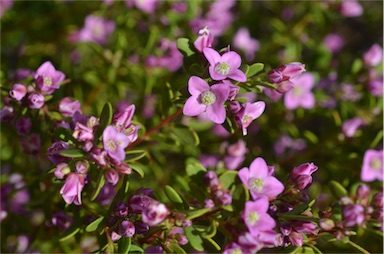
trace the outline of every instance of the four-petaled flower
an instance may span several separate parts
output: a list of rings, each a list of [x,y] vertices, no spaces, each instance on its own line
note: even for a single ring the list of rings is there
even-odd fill
[[[241,110],[235,115],[235,119],[237,123],[242,129],[243,135],[247,135],[247,129],[250,124],[264,112],[265,108],[265,102],[261,101],[258,101],[254,103],[245,102],[247,103],[243,104]]]
[[[249,169],[245,167],[241,169],[238,173],[239,177],[243,183],[250,191],[253,198],[256,199],[260,197],[265,196],[270,199],[274,199],[278,195],[284,190],[284,185],[277,179],[273,176],[269,174],[269,170],[267,165],[263,158],[257,157],[251,164]]]
[[[51,94],[56,90],[59,88],[61,82],[65,79],[65,75],[61,71],[57,71],[51,62],[47,61],[42,64],[37,70],[34,77],[36,81],[36,83],[39,89],[43,92],[47,94]]]
[[[210,65],[209,70],[210,75],[213,80],[223,80],[227,78],[242,82],[246,82],[246,76],[239,68],[241,64],[241,60],[240,56],[236,52],[232,51],[225,53],[221,56],[218,52],[211,48],[204,48],[203,52]]]
[[[269,206],[269,200],[265,197],[261,197],[254,201],[246,201],[245,208],[242,214],[242,217],[251,235],[255,236],[261,231],[270,230],[274,228],[276,224],[273,218],[267,213]]]
[[[383,181],[383,161],[384,157],[383,150],[376,150],[370,149],[365,152],[361,174],[361,180],[365,182],[370,182],[375,180],[376,179],[382,181]]]
[[[308,109],[315,107],[315,98],[311,90],[314,84],[314,78],[313,74],[309,73],[305,73],[300,76],[291,79],[292,83],[295,85],[293,89],[286,93],[284,99],[284,104],[287,109],[291,110],[301,106],[302,107]]]
[[[109,126],[107,127],[106,127],[103,133],[103,145],[105,150],[111,158],[115,159],[115,160],[120,162],[124,160],[125,158],[125,151],[124,149],[129,145],[130,141],[128,136],[122,133],[117,131],[114,126]]]
[[[192,76],[189,80],[188,85],[188,92],[192,95],[186,102],[184,106],[183,111],[184,115],[191,116],[196,116],[206,112],[208,118],[214,122],[220,124],[224,122],[226,116],[226,112],[223,103],[227,100],[229,93],[229,86],[220,83],[210,86],[202,79],[196,76]]]

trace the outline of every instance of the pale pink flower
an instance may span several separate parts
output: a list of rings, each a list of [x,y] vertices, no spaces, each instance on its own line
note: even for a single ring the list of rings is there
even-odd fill
[[[314,84],[314,78],[313,74],[309,73],[305,73],[300,76],[290,80],[296,85],[293,89],[286,93],[284,97],[284,104],[287,109],[291,110],[296,108],[301,107],[308,109],[315,107],[315,98],[311,90]]]
[[[111,158],[112,158],[119,162],[123,161],[125,158],[125,151],[124,149],[129,145],[130,141],[128,136],[116,130],[114,126],[107,126],[103,132],[103,145],[105,150]]]
[[[273,218],[267,213],[269,206],[269,202],[267,197],[261,197],[254,201],[247,201],[243,212],[241,217],[242,217],[251,235],[256,236],[260,231],[269,230],[273,229],[276,224]]]
[[[236,113],[235,118],[235,120],[240,127],[242,128],[242,132],[244,136],[247,135],[247,129],[252,122],[259,117],[264,112],[265,108],[265,102],[261,101],[256,101],[258,102],[252,103],[246,102],[246,103],[242,105],[242,107],[240,111]]]
[[[66,178],[65,182],[63,186],[60,191],[60,193],[63,197],[64,201],[68,204],[71,204],[72,202],[77,205],[81,205],[81,193],[83,189],[84,185],[84,176],[81,174],[74,173],[70,173]]]
[[[235,49],[241,50],[244,52],[246,60],[248,61],[252,61],[254,59],[256,51],[258,51],[260,47],[259,41],[251,37],[248,29],[244,27],[243,27],[238,30],[233,39],[233,45]]]
[[[375,180],[383,181],[383,158],[384,160],[383,150],[377,150],[369,149],[365,152],[361,173],[361,180],[365,182],[371,182]]]
[[[379,65],[381,62],[382,64],[383,56],[383,51],[382,47],[378,44],[377,43],[373,45],[372,45],[370,49],[363,55],[363,60],[366,65],[370,67],[373,67]]]
[[[42,92],[47,94],[51,94],[60,87],[60,83],[65,80],[65,75],[61,71],[57,71],[51,62],[47,61],[42,64],[37,70],[35,74],[34,78],[36,81],[37,86]]]
[[[247,78],[243,72],[239,68],[241,64],[241,58],[236,52],[232,51],[225,53],[221,56],[218,52],[211,48],[204,48],[203,52],[208,61],[210,65],[209,70],[210,75],[213,80],[222,80],[228,78],[241,82],[245,82]]]
[[[192,76],[188,82],[188,91],[192,96],[188,98],[184,106],[183,110],[183,114],[189,116],[196,116],[206,112],[208,118],[214,122],[218,124],[223,123],[226,117],[226,112],[225,108],[223,104],[227,99],[229,94],[229,86],[220,83],[210,86],[202,79],[196,76]]]

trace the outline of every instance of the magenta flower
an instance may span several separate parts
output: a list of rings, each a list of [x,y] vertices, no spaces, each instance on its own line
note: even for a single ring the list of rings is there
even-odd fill
[[[351,227],[356,225],[360,225],[365,221],[364,208],[364,207],[358,204],[347,204],[349,205],[344,206],[342,211],[343,213],[343,217],[345,221],[345,225],[348,227]]]
[[[361,172],[361,180],[365,182],[371,182],[375,180],[383,181],[383,161],[384,159],[383,150],[376,150],[370,149],[365,152],[365,153],[363,161],[363,164]]]
[[[18,135],[25,135],[29,133],[32,127],[32,122],[30,118],[26,116],[21,116],[15,123],[15,125],[17,132]]]
[[[245,82],[247,78],[243,72],[239,68],[241,64],[241,58],[236,52],[232,51],[225,53],[221,56],[218,52],[211,48],[204,48],[203,52],[208,61],[210,65],[209,70],[210,75],[213,80],[223,80],[227,78],[230,78],[237,81],[241,82]]]
[[[334,54],[340,51],[344,45],[344,39],[339,35],[334,33],[330,33],[324,38],[322,43]]]
[[[64,201],[68,204],[75,203],[73,204],[80,205],[81,203],[81,193],[83,189],[84,185],[84,176],[80,174],[74,173],[69,173],[67,177],[63,186],[60,191],[60,193],[63,197]]]
[[[58,179],[63,179],[65,175],[69,174],[71,172],[70,168],[67,163],[61,163],[57,164],[57,165],[55,169],[54,174]]]
[[[348,17],[355,17],[359,16],[363,13],[363,9],[362,7],[357,0],[343,0],[340,4],[339,9],[340,7],[340,12],[343,16]]]
[[[299,189],[302,190],[310,186],[312,182],[312,173],[316,171],[318,167],[312,163],[304,163],[293,169],[290,174],[292,180]]]
[[[119,175],[117,171],[111,168],[107,170],[104,175],[107,182],[111,183],[112,185],[116,185],[119,180]]]
[[[183,114],[189,116],[196,116],[206,112],[208,118],[214,122],[218,124],[222,124],[226,117],[226,113],[225,108],[223,104],[227,99],[229,94],[229,87],[221,83],[216,84],[210,87],[204,80],[196,76],[192,76],[188,82],[188,91],[192,96],[188,98],[184,106],[183,110]]]
[[[342,127],[342,131],[346,137],[353,137],[358,129],[364,124],[364,120],[362,118],[358,117],[354,117],[343,122]]]
[[[120,110],[113,115],[113,122],[117,130],[118,129],[120,131],[130,127],[132,118],[134,114],[135,110],[135,105],[130,105],[121,110]]]
[[[363,56],[363,60],[366,65],[370,67],[373,67],[379,65],[381,62],[382,64],[383,56],[383,51],[382,47],[378,44],[375,44],[371,46],[371,47]]]
[[[250,124],[264,112],[265,108],[265,102],[261,101],[256,101],[258,102],[252,103],[246,102],[246,103],[242,105],[242,109],[235,115],[235,119],[237,123],[242,129],[243,135],[247,135],[247,129]]]
[[[103,145],[109,156],[117,161],[122,162],[125,158],[125,150],[124,150],[129,144],[129,137],[124,134],[119,132],[112,126],[107,126],[103,132]]]
[[[134,6],[138,9],[144,12],[149,13],[153,13],[155,10],[157,6],[156,6],[158,1],[156,0],[126,0],[126,6],[130,7]]]
[[[273,229],[276,224],[273,218],[267,213],[269,206],[269,202],[267,197],[262,197],[254,201],[246,201],[245,208],[243,212],[241,217],[242,217],[249,231],[252,236],[256,237],[260,231],[269,230]]]
[[[199,52],[203,52],[203,49],[207,47],[212,47],[213,40],[213,36],[208,27],[205,27],[199,31],[199,37],[195,40],[194,45],[194,46]]]
[[[126,220],[123,220],[119,226],[118,230],[118,234],[125,237],[129,238],[133,236],[135,233],[135,228],[134,224],[130,221]]]
[[[82,113],[81,109],[80,108],[80,102],[77,100],[72,100],[68,97],[64,97],[66,98],[61,99],[58,106],[59,110],[59,111],[63,116],[68,117],[72,117],[76,111]]]
[[[34,78],[36,81],[37,86],[41,91],[42,92],[47,94],[51,94],[60,87],[60,83],[65,79],[65,75],[61,71],[57,71],[51,62],[47,61],[42,64],[37,70],[35,74]]]
[[[238,30],[233,39],[233,45],[235,49],[241,50],[245,53],[245,57],[247,61],[251,61],[254,59],[256,50],[259,50],[260,46],[259,42],[255,39],[250,36],[249,31],[247,28],[243,27]]]
[[[84,26],[76,35],[76,40],[82,42],[94,42],[103,45],[107,42],[108,37],[113,33],[115,29],[115,25],[114,21],[108,20],[106,20],[101,17],[94,15],[88,15],[85,19]]]
[[[11,90],[9,92],[9,96],[14,99],[18,101],[20,101],[24,98],[27,93],[27,89],[25,85],[21,84],[16,84],[14,85],[13,85]]]
[[[315,107],[315,98],[311,90],[314,84],[314,78],[313,74],[309,73],[305,73],[298,77],[291,79],[295,86],[292,90],[286,93],[284,97],[284,104],[286,108],[290,110],[294,109],[298,107],[302,107],[308,109]]]
[[[56,141],[48,148],[47,153],[48,159],[52,162],[57,165],[57,164],[68,161],[69,159],[69,158],[59,155],[60,151],[66,150],[69,148],[69,144],[67,142],[61,141]]]
[[[278,195],[284,190],[284,185],[277,179],[269,174],[269,170],[267,165],[264,159],[258,156],[251,164],[249,169],[245,167],[241,169],[238,173],[239,177],[243,183],[250,191],[253,198],[256,199],[260,197],[265,196],[269,197],[269,199],[274,199]]]
[[[166,219],[167,214],[168,216],[169,211],[165,205],[156,201],[152,201],[142,212],[142,221],[150,226],[156,226]]]
[[[35,92],[33,92],[29,94],[28,99],[28,104],[29,108],[34,109],[39,109],[44,106],[45,100],[44,96],[42,94]]]

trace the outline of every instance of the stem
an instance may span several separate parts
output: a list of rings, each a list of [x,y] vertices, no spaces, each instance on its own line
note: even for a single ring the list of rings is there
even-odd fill
[[[259,79],[257,79],[256,82],[256,84],[262,86],[274,89],[275,91],[277,88],[277,86],[268,82],[263,81]]]
[[[351,241],[349,241],[348,244],[349,244],[353,247],[365,254],[369,254],[369,252],[362,247],[355,243]]]
[[[151,129],[147,132],[146,131],[145,135],[140,138],[130,145],[127,147],[132,148],[144,141],[151,135],[166,125],[183,112],[183,108],[181,108],[178,110],[167,118],[163,120],[160,124]]]

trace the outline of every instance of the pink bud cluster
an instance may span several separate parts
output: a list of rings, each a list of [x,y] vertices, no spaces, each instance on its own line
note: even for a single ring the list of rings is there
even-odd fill
[[[286,64],[282,65],[275,69],[270,70],[268,73],[268,78],[269,82],[270,82],[277,85],[277,91],[281,93],[286,93],[294,88],[294,83],[290,80],[301,74],[305,71],[305,65],[301,63],[297,62],[292,62],[294,63]]]
[[[211,196],[204,201],[204,206],[207,208],[213,208],[217,206],[221,206],[230,205],[232,202],[232,196],[227,189],[223,189],[217,175],[214,171],[208,171],[204,176],[203,180],[205,184],[208,188],[208,193]]]

